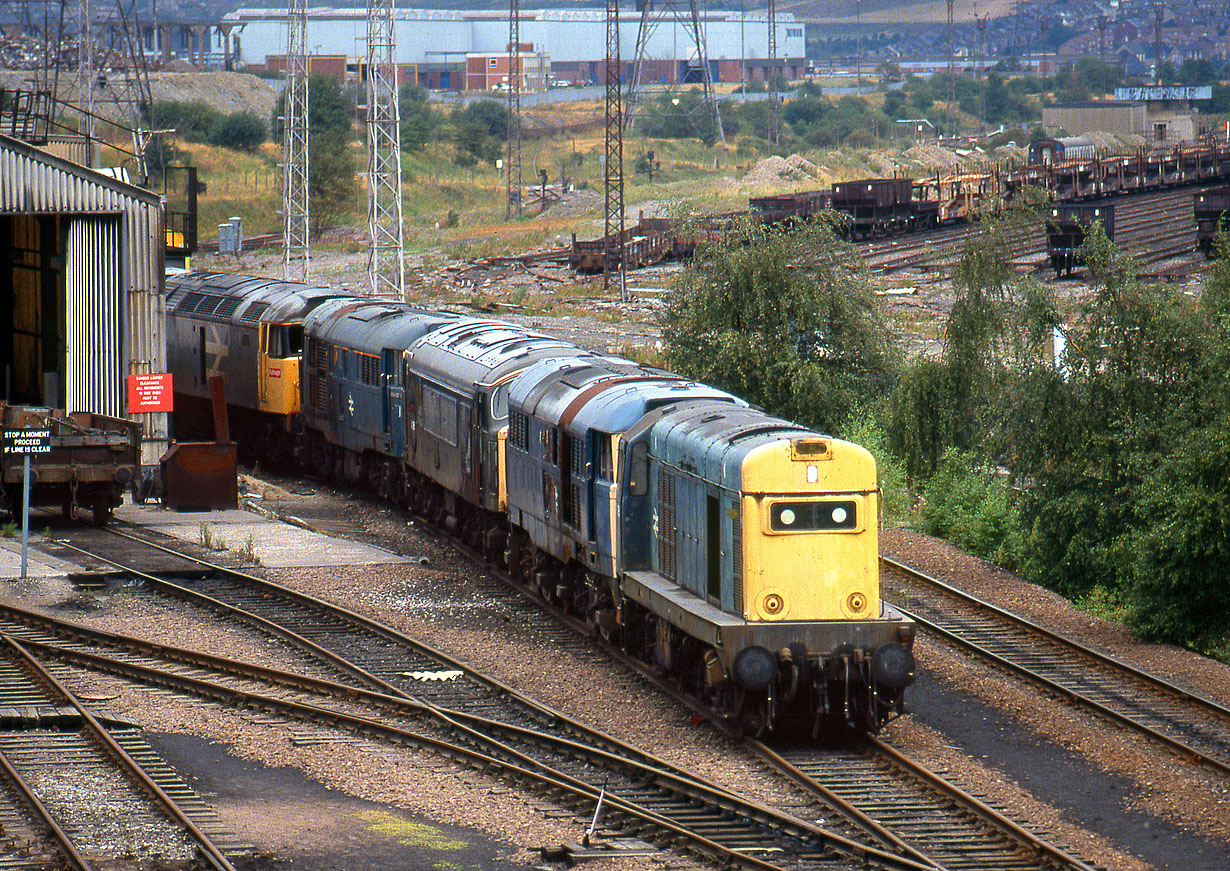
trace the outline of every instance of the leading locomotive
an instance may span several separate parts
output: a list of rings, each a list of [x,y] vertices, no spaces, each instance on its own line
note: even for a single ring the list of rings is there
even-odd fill
[[[244,367],[228,366],[228,392],[242,420],[274,416],[265,429],[284,434],[305,467],[374,491],[434,520],[478,550],[544,604],[586,622],[594,632],[748,731],[817,735],[845,725],[872,732],[903,709],[904,690],[914,680],[913,623],[880,597],[878,561],[878,494],[874,461],[863,448],[769,416],[721,390],[621,358],[598,354],[516,325],[394,303],[347,298],[319,288],[284,283],[277,297],[299,302],[257,312],[226,334],[200,327],[201,311],[253,312],[247,294],[268,298],[273,289],[228,276],[197,273],[167,278],[171,341],[198,344],[171,350],[176,385],[192,386],[249,343],[259,350]],[[270,367],[262,340],[276,325],[263,323],[267,314],[297,347],[293,365]],[[259,405],[272,369],[299,380],[288,387],[298,401],[270,410]],[[213,353],[204,352],[203,334],[218,340]]]

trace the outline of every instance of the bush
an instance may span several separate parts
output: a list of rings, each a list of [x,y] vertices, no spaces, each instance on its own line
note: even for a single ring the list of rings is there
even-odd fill
[[[840,437],[863,447],[871,453],[875,459],[881,493],[880,505],[882,522],[897,526],[905,520],[913,500],[904,465],[888,448],[888,441],[884,428],[871,410],[858,405],[838,430]]]
[[[263,120],[253,113],[245,111],[229,115],[219,121],[212,129],[208,141],[213,145],[251,153],[256,151],[267,138],[267,129]]]
[[[159,129],[174,129],[176,135],[190,142],[205,142],[215,127],[223,118],[223,113],[202,101],[159,101],[154,104],[151,121]]]
[[[919,514],[923,531],[945,538],[963,549],[1008,568],[1020,566],[1024,545],[1020,518],[1015,499],[1004,478],[980,467],[972,456],[955,450],[945,452],[938,471],[925,485]]]
[[[1230,643],[1230,630],[1225,619],[1230,610],[1230,588],[1216,570],[1230,561],[1230,420],[1223,420],[1185,438],[1170,457],[1148,481],[1139,509],[1143,530],[1130,554],[1134,557],[1128,588],[1129,625],[1149,639],[1176,640],[1199,649],[1211,650]]]

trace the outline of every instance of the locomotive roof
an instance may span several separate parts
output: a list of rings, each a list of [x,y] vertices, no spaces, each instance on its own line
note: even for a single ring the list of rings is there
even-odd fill
[[[168,313],[238,325],[254,326],[262,321],[274,323],[298,321],[307,313],[327,300],[348,297],[348,293],[330,288],[274,279],[226,273],[195,271],[186,273],[169,274],[166,279]]]
[[[743,460],[755,449],[772,442],[816,434],[807,428],[772,416],[751,407],[706,405],[682,408],[665,414],[651,427],[650,438],[651,453],[658,459],[734,490],[741,490]]]
[[[569,342],[529,330],[514,324],[484,319],[462,318],[420,338],[411,349],[417,371],[445,384],[461,382],[467,385],[495,383],[508,374],[525,368],[539,358],[575,348]]]
[[[542,359],[528,368],[510,390],[510,406],[553,423],[559,423],[568,409],[581,394],[587,391],[596,392],[604,388],[600,385],[636,381],[641,383],[652,381],[661,383],[683,381],[680,377],[652,367],[644,366],[622,358],[608,356],[580,350],[577,355]]]
[[[385,349],[405,350],[426,333],[451,323],[457,316],[427,310],[403,303],[372,300],[347,299],[336,301],[313,312],[304,320],[305,334],[319,340],[365,353],[379,354]]]
[[[706,401],[747,406],[744,401],[725,391],[692,381],[652,382],[627,383],[615,380],[605,389],[601,389],[578,409],[566,424],[578,431],[593,429],[609,433],[624,433],[654,408],[686,402]]]

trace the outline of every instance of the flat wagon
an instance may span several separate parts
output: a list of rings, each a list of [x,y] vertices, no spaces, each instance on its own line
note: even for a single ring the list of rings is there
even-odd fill
[[[88,508],[99,525],[105,524],[121,501],[123,491],[140,479],[141,426],[133,421],[86,412],[68,412],[44,407],[12,406],[0,401],[0,415],[5,432],[22,431],[50,431],[50,451],[31,454],[31,506],[60,506],[66,517],[76,517],[81,509]],[[15,516],[21,509],[24,454],[4,452],[1,464],[3,479],[0,508]]]

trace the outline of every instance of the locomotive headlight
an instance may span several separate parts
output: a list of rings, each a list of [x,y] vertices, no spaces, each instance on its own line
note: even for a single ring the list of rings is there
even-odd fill
[[[790,509],[784,509],[781,513],[779,517],[780,522],[785,526],[789,526],[793,525],[796,519],[796,516],[794,511]]]
[[[845,508],[838,506],[833,509],[831,515],[834,524],[840,524],[844,523],[847,517],[847,512]]]

